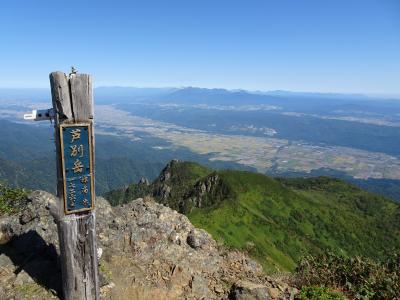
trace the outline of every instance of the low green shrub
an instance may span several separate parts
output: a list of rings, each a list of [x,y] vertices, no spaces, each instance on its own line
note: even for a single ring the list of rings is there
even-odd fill
[[[21,210],[25,206],[26,202],[27,190],[18,188],[13,188],[9,187],[6,183],[0,181],[0,215],[8,214],[12,214],[17,212]]]
[[[315,256],[308,256],[302,259],[296,270],[298,280],[301,287],[314,286],[322,286],[342,290],[351,296],[357,299],[399,299],[400,291],[400,254],[394,254],[384,262],[377,262],[368,258],[360,257],[349,258],[331,253]]]
[[[344,296],[338,292],[334,291],[331,290],[323,286],[309,286],[307,287],[303,287],[300,292],[300,299],[309,300],[345,300]]]

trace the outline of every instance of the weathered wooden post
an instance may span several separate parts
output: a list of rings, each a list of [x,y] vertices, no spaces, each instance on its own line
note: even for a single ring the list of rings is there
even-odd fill
[[[94,201],[95,201],[94,178],[94,167],[93,102],[92,83],[91,76],[86,74],[77,74],[74,70],[68,76],[62,72],[54,72],[50,73],[50,79],[55,127],[55,134],[57,169],[57,194],[59,201],[58,206],[52,210],[57,223],[60,247],[62,275],[62,285],[65,300],[99,299],[98,263],[97,254]]]

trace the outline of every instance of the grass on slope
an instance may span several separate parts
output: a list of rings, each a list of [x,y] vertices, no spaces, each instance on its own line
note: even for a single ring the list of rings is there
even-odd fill
[[[318,255],[329,250],[334,253],[350,257],[360,255],[376,259],[384,258],[391,249],[400,247],[400,205],[377,195],[366,192],[343,181],[327,177],[283,179],[274,179],[261,174],[233,170],[216,171],[191,162],[172,161],[164,168],[159,177],[149,186],[133,185],[121,190],[107,199],[124,198],[124,203],[144,194],[153,194],[157,200],[177,210],[186,213],[193,224],[210,232],[214,238],[231,247],[247,251],[262,264],[267,271],[293,271],[301,257],[307,254]]]
[[[398,205],[381,197],[365,192],[341,181],[328,178],[283,180],[278,181],[260,174],[236,171],[223,171],[218,173],[225,182],[233,188],[235,196],[216,207],[204,209],[196,209],[189,214],[190,220],[197,226],[205,229],[217,239],[232,247],[246,250],[269,271],[284,270],[293,270],[302,255],[309,253],[318,254],[328,249],[344,255],[363,255],[376,258],[384,257],[386,250],[400,246],[400,210]]]

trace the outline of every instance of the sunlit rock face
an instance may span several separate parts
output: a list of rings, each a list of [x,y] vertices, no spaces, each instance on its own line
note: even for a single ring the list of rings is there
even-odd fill
[[[263,274],[260,266],[241,252],[229,251],[216,243],[208,233],[193,226],[185,216],[148,198],[135,200],[128,204],[112,208],[105,199],[98,197],[96,201],[97,235],[102,299],[229,299],[288,299],[296,294],[297,290],[280,281],[273,280]],[[61,294],[61,273],[58,260],[59,256],[57,228],[50,213],[51,205],[54,205],[55,197],[45,192],[36,191],[28,196],[25,208],[19,214],[1,217],[1,231],[0,265],[4,271],[0,274],[0,299],[47,299],[58,298]]]

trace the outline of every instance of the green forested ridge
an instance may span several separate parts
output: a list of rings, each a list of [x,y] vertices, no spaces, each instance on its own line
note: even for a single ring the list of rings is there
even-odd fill
[[[283,179],[276,179],[260,174],[235,170],[217,171],[193,163],[181,162],[173,162],[168,165],[157,179],[138,194],[134,191],[138,186],[134,184],[125,189],[120,189],[118,193],[110,193],[106,196],[116,203],[126,202],[144,194],[152,193],[157,200],[187,214],[189,218],[196,226],[206,229],[213,237],[229,246],[247,251],[264,265],[267,270],[293,270],[301,257],[306,254],[319,254],[328,250],[347,256],[361,255],[377,259],[384,258],[387,252],[400,246],[400,206],[394,202],[385,198],[362,190],[343,181],[327,177]],[[167,197],[159,190],[167,190],[166,185],[170,190]]]
[[[280,172],[274,169],[268,170],[266,173],[266,175],[274,177],[283,177],[287,178],[300,177],[319,177],[324,176],[338,178],[343,180],[349,183],[359,187],[364,190],[384,196],[392,199],[397,202],[400,202],[400,180],[384,178],[371,178],[365,179],[355,178],[342,171],[326,168],[321,168],[313,170],[309,172],[296,172],[292,171]]]

